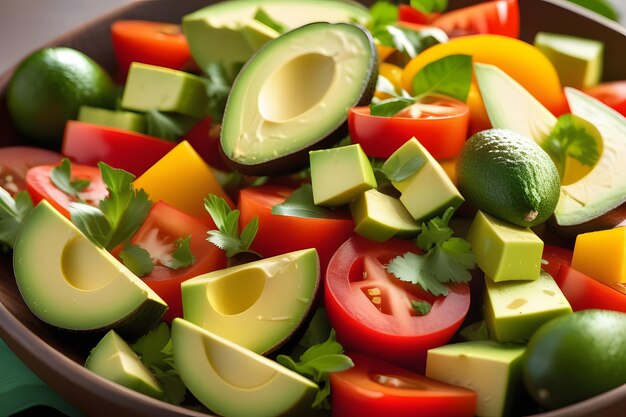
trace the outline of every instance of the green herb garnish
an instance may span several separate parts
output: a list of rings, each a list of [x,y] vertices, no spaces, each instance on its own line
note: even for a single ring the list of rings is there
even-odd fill
[[[208,77],[203,79],[205,82],[205,91],[208,97],[207,113],[211,116],[212,120],[221,121],[226,104],[226,102],[232,86],[232,82],[227,75],[223,66],[219,62],[210,64],[204,69]]]
[[[315,205],[313,197],[312,187],[310,184],[306,184],[293,191],[292,193],[285,201],[272,207],[271,213],[277,215],[307,218],[332,218],[333,216],[331,211]]]
[[[14,247],[19,229],[25,217],[33,209],[33,202],[28,192],[24,191],[17,193],[14,198],[4,188],[0,187],[0,242],[4,243],[12,248]]]
[[[119,255],[124,265],[134,274],[139,277],[146,275],[152,272],[154,264],[148,251],[136,244],[126,245]]]
[[[82,192],[90,185],[90,179],[72,179],[71,174],[71,164],[69,159],[64,158],[59,165],[53,168],[50,172],[50,177],[51,181],[57,188],[78,201],[82,201],[80,194]]]
[[[430,14],[438,12],[442,12],[446,10],[448,2],[447,0],[410,0],[410,6],[426,14]]]
[[[176,142],[192,128],[198,121],[198,119],[184,115],[172,114],[161,112],[155,109],[151,109],[145,113],[146,125],[146,134],[153,136],[169,141]]]
[[[192,265],[196,260],[196,259],[192,252],[190,247],[190,243],[191,235],[189,235],[185,238],[179,238],[175,241],[174,245],[175,247],[173,252],[171,258],[167,259],[161,261],[162,264],[172,269],[179,269],[188,267]]]
[[[411,306],[416,313],[420,316],[423,316],[427,314],[431,311],[432,307],[432,305],[426,301],[421,300],[419,301],[415,300],[411,300]]]
[[[385,26],[391,24],[395,23],[398,19],[398,7],[388,1],[379,0],[374,3],[370,8],[370,20],[368,26],[370,32],[374,32],[377,28]]]

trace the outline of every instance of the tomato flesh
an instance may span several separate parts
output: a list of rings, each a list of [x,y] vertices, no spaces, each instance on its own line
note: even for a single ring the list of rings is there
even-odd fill
[[[26,190],[26,175],[28,170],[32,167],[40,165],[55,164],[61,161],[63,156],[56,152],[39,148],[24,146],[13,146],[0,148],[0,186],[10,193],[13,196],[18,193]]]
[[[431,22],[432,25],[445,31],[450,37],[454,37],[478,34],[493,34],[511,37],[518,38],[520,33],[520,25],[519,6],[517,0],[495,0],[485,2],[475,5],[449,11],[438,16]]]
[[[572,268],[567,264],[561,264],[555,280],[574,311],[590,309],[599,309],[619,311],[626,313],[626,288],[623,284],[608,285],[590,277]]]
[[[617,111],[626,117],[626,80],[619,81],[607,82],[586,89],[583,91]]]

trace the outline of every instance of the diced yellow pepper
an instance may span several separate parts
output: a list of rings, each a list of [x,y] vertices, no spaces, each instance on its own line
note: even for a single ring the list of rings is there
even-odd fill
[[[622,283],[626,282],[626,227],[619,227],[617,228],[581,234],[577,236],[572,261],[572,268],[595,279],[609,284]]]
[[[183,141],[134,181],[135,189],[144,189],[148,194],[151,200],[155,202],[161,200],[191,215],[206,218],[208,214],[204,207],[203,199],[211,193],[224,198],[232,208],[232,202],[221,186],[210,167],[197,153],[187,141]]]

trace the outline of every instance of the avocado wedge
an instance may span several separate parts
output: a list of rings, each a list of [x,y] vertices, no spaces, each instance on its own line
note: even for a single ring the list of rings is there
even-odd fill
[[[221,132],[221,150],[232,167],[245,174],[256,175],[282,174],[297,171],[308,164],[308,150],[327,147],[347,135],[347,112],[350,107],[369,104],[374,91],[378,69],[377,54],[373,39],[367,30],[357,25],[342,23],[333,24],[317,22],[295,29],[266,44],[244,66],[234,83],[226,105]]]

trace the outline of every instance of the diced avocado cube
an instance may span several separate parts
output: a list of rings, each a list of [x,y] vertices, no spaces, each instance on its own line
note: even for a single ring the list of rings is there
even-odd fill
[[[541,266],[543,247],[543,242],[530,228],[523,228],[498,219],[481,211],[478,211],[471,225],[467,235],[467,239],[471,245],[478,266],[490,279],[496,282],[515,280],[533,280],[538,278]]]
[[[562,85],[574,87],[580,89],[593,86],[599,83],[602,75],[603,65],[604,44],[600,41],[567,35],[543,32],[538,32],[533,43],[552,63],[557,71]]]
[[[556,317],[573,312],[571,306],[552,277],[542,270],[539,278],[532,281],[520,281],[494,282],[486,277],[485,309],[484,314],[490,335],[495,339],[504,342],[525,342],[544,323]]]
[[[618,227],[616,228],[580,234],[576,237],[576,241],[573,253],[572,264],[573,268],[597,280],[610,284],[626,283],[626,227]]]
[[[347,204],[362,193],[377,186],[376,180],[370,162],[359,144],[345,146],[329,149],[311,151],[309,154],[310,158],[311,180],[315,205],[334,206]]]
[[[426,376],[443,382],[473,390],[477,393],[477,406],[476,415],[480,417],[498,417],[509,414],[516,409],[516,396],[523,391],[521,367],[522,357],[525,349],[524,345],[508,344],[502,344],[491,340],[466,342],[446,345],[429,350],[427,354]]]
[[[433,217],[442,215],[448,207],[458,208],[463,203],[464,199],[442,167],[419,142],[416,138],[412,138],[394,152],[384,163],[383,170],[392,170],[391,167],[398,169],[408,164],[419,166],[417,171],[402,181],[392,181],[393,186],[401,192],[400,200],[418,223],[425,221]],[[421,166],[417,163],[422,160]]]
[[[128,111],[116,111],[88,106],[81,106],[79,111],[78,118],[79,121],[101,125],[116,128],[133,131],[140,133],[145,133],[146,131],[145,117],[141,114]]]
[[[355,225],[355,232],[371,240],[382,242],[387,240],[397,234],[405,235],[414,235],[421,230],[419,226],[408,212],[402,203],[397,199],[372,189],[360,195],[357,199],[350,203],[350,208]]]
[[[144,112],[154,109],[161,111],[178,113],[199,118],[205,117],[207,112],[208,100],[205,90],[205,83],[197,76],[181,71],[135,62],[131,64],[123,95],[121,106],[125,109]]]

